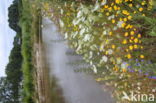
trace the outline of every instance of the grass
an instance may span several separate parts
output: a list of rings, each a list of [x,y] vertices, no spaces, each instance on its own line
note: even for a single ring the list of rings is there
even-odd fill
[[[18,9],[22,10],[22,13],[20,19],[20,24],[22,31],[22,49],[23,63],[22,67],[23,75],[23,89],[24,87],[23,94],[23,102],[26,103],[35,103],[35,99],[34,101],[35,95],[35,89],[33,73],[34,73],[33,56],[32,54],[33,50],[33,41],[34,43],[33,36],[37,34],[38,34],[38,16],[39,15],[37,9],[32,9],[31,4],[30,6],[30,1],[26,0],[22,0],[22,6]],[[33,16],[32,14],[33,11]],[[36,18],[33,17],[35,16]]]

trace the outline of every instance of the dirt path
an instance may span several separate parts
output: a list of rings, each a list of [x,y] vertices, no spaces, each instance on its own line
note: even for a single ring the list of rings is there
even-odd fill
[[[110,94],[108,92],[104,92],[99,84],[94,80],[92,76],[82,73],[77,73],[73,71],[77,68],[84,67],[84,69],[87,65],[82,63],[81,65],[70,65],[74,62],[75,63],[78,61],[82,61],[82,57],[77,55],[68,55],[73,53],[73,51],[72,50],[68,48],[67,43],[58,32],[57,28],[54,23],[47,18],[44,18],[42,22],[43,22],[42,36],[43,40],[43,44],[45,48],[46,57],[47,65],[50,70],[50,74],[51,76],[55,76],[58,80],[58,84],[59,84],[63,91],[63,94],[67,103],[114,103],[113,99],[112,99]]]

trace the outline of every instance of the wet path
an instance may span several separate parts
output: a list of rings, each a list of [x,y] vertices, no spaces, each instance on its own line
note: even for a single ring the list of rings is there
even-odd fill
[[[63,90],[63,94],[67,103],[114,103],[109,93],[103,91],[100,85],[94,80],[92,76],[82,73],[78,73],[74,72],[74,69],[78,68],[78,66],[70,65],[70,63],[80,61],[82,60],[82,57],[77,55],[68,55],[74,52],[72,50],[68,48],[66,41],[62,38],[53,22],[46,18],[44,18],[43,21],[43,27],[42,32],[43,44],[45,48],[47,62],[49,69],[50,67],[50,75],[53,75],[59,80],[58,83]],[[83,65],[78,65],[81,67],[89,66],[85,64]]]

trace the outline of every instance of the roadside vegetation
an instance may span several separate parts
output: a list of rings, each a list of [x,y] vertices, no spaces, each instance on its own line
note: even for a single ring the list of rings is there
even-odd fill
[[[130,99],[126,99],[126,100],[122,98],[125,94],[129,96],[131,95],[131,90],[135,93],[148,94],[154,94],[156,97],[156,87],[155,89],[156,81],[156,61],[155,56],[156,46],[155,41],[156,43],[156,9],[155,0],[115,0],[111,1],[107,0],[60,0],[49,0],[48,2],[43,3],[44,10],[42,14],[50,18],[59,26],[61,31],[63,35],[69,42],[70,47],[74,49],[77,54],[83,55],[85,61],[92,65],[92,70],[98,83],[108,85],[113,88],[113,95],[119,102],[134,103]]]

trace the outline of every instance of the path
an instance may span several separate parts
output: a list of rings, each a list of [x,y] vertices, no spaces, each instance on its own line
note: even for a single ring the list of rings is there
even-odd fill
[[[63,90],[63,94],[67,103],[114,103],[109,93],[108,92],[104,92],[99,84],[94,80],[92,76],[82,73],[78,73],[74,72],[74,70],[76,67],[77,66],[70,65],[68,64],[75,61],[82,60],[82,57],[77,55],[71,55],[67,54],[70,53],[74,52],[70,49],[68,47],[66,42],[62,37],[58,31],[57,28],[54,23],[47,18],[43,18],[43,27],[42,32],[43,44],[45,48],[46,58],[47,63],[50,70],[50,75],[54,75],[59,81],[58,83],[62,89]]]

